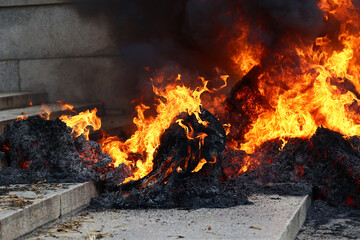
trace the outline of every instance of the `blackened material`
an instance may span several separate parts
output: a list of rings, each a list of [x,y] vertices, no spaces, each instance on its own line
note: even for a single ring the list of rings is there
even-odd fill
[[[229,97],[226,102],[226,114],[219,116],[224,123],[230,123],[230,133],[228,139],[234,140],[240,142],[244,141],[244,137],[245,133],[251,129],[252,123],[256,121],[260,114],[272,108],[271,107],[266,99],[260,92],[258,89],[258,79],[259,75],[264,71],[260,66],[255,66],[233,87]]]
[[[319,127],[314,135],[309,139],[300,139],[298,138],[290,139],[282,150],[280,141],[270,141],[263,144],[254,154],[248,155],[241,151],[226,152],[223,161],[224,174],[223,179],[233,178],[237,176],[245,158],[249,158],[254,162],[258,162],[253,170],[247,172],[241,177],[246,179],[250,182],[255,182],[259,184],[282,183],[297,183],[312,186],[315,198],[324,200],[331,205],[336,206],[350,206],[359,207],[360,199],[360,138],[356,136],[350,138],[346,137],[341,134],[322,127]]]
[[[225,132],[220,122],[209,112],[203,109],[199,115],[202,121],[207,121],[209,125],[205,126],[196,119],[195,115],[182,114],[177,118],[182,120],[182,124],[190,130],[188,134],[184,128],[175,122],[168,128],[162,136],[160,146],[155,155],[153,170],[145,177],[138,181],[123,185],[119,194],[107,194],[96,200],[99,203],[109,203],[112,207],[129,208],[147,207],[166,208],[176,207],[187,208],[212,207],[227,207],[241,204],[248,203],[247,198],[241,192],[237,193],[233,192],[230,194],[224,190],[223,184],[220,180],[221,174],[221,169],[222,155],[225,149]],[[205,158],[206,162],[198,172],[194,171],[201,160]],[[202,145],[200,136],[204,136]]]
[[[9,123],[6,127],[2,136],[0,136],[0,145],[10,166],[1,172],[0,177],[0,185],[20,183],[33,183],[39,181],[47,180],[47,182],[82,182],[91,180],[95,181],[99,181],[101,176],[107,172],[106,168],[101,172],[98,170],[110,164],[112,160],[110,156],[101,152],[100,145],[92,141],[88,141],[82,136],[74,140],[71,134],[71,129],[67,127],[65,123],[57,119],[53,121],[44,119],[39,117],[29,117],[27,119]],[[121,172],[120,176],[125,180],[126,171],[127,169],[120,165]]]

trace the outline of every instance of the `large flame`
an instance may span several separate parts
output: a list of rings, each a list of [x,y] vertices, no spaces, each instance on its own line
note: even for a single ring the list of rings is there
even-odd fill
[[[252,154],[257,147],[268,140],[281,139],[285,144],[287,139],[295,137],[308,138],[313,134],[320,125],[348,136],[355,135],[360,135],[360,119],[357,112],[360,84],[359,80],[360,40],[360,15],[350,0],[322,0],[317,4],[322,11],[326,22],[330,18],[335,19],[341,23],[340,32],[335,36],[324,36],[316,38],[313,43],[303,43],[294,45],[294,52],[288,53],[281,52],[273,58],[277,60],[272,68],[266,68],[265,72],[260,75],[258,81],[259,92],[268,100],[271,108],[261,113],[250,129],[245,135],[245,141],[234,146]],[[293,63],[294,55],[298,62],[298,67],[294,67]],[[248,61],[245,57],[244,62],[247,67]]]
[[[144,113],[150,107],[140,104],[136,108],[138,114],[133,121],[137,127],[137,131],[127,140],[123,142],[114,137],[104,138],[101,143],[103,151],[109,154],[113,157],[115,167],[123,163],[131,167],[134,175],[124,181],[137,180],[145,176],[152,171],[154,154],[160,143],[160,137],[180,113],[186,112],[190,115],[194,114],[200,123],[207,124],[201,120],[199,116],[201,101],[200,97],[203,92],[208,91],[207,82],[203,79],[203,86],[193,90],[180,84],[170,84],[163,88],[153,87],[153,91],[158,97],[156,107],[157,117],[150,117],[146,118]]]
[[[258,92],[268,103],[268,107],[253,106],[252,109],[261,109],[258,116],[251,116],[251,125],[240,142],[229,139],[232,147],[243,150],[251,154],[264,142],[275,139],[281,139],[284,145],[290,137],[308,138],[315,133],[316,129],[321,126],[337,131],[347,136],[360,135],[360,118],[358,114],[359,109],[360,87],[359,77],[360,69],[360,17],[359,12],[350,0],[318,0],[318,6],[323,13],[325,24],[339,23],[339,30],[331,32],[326,35],[318,37],[311,42],[300,41],[292,43],[293,36],[281,39],[289,46],[277,52],[271,51],[273,62],[268,62],[262,68],[256,84]],[[154,154],[160,143],[160,137],[173,122],[176,116],[183,112],[196,115],[199,122],[206,125],[199,117],[202,92],[209,91],[206,80],[202,79],[203,86],[194,90],[180,84],[180,74],[174,83],[161,88],[153,87],[154,92],[157,96],[156,117],[146,117],[145,112],[151,107],[141,104],[136,107],[137,115],[133,121],[138,130],[126,141],[122,141],[116,137],[104,137],[101,141],[103,151],[111,155],[114,159],[113,166],[116,167],[123,163],[129,166],[134,174],[124,182],[140,179],[152,171]],[[241,34],[235,37],[226,47],[231,49],[229,57],[234,66],[229,68],[240,77],[250,71],[254,66],[263,64],[265,54],[270,54],[261,43],[253,43],[248,38],[249,26],[240,21],[238,24]],[[246,156],[240,175],[257,165],[256,154]],[[222,95],[212,99],[208,109],[216,111],[218,103],[224,103],[226,98]],[[225,123],[228,135],[231,128],[237,125]],[[75,130],[76,134],[82,134],[77,128],[78,122],[71,125]],[[198,171],[205,162],[201,161],[196,169]],[[69,122],[69,118],[61,117],[63,121]],[[192,130],[188,128],[189,138]],[[251,100],[247,99],[247,104],[251,104]],[[176,121],[181,127],[182,121]],[[227,77],[223,77],[225,83]]]
[[[118,137],[105,136],[99,141],[101,145],[103,152],[108,153],[113,159],[112,166],[116,167],[122,164],[128,165],[134,174],[123,182],[125,183],[134,180],[139,180],[151,172],[153,168],[154,153],[155,153],[160,144],[160,137],[170,126],[181,113],[186,112],[190,115],[194,115],[199,123],[207,126],[208,123],[200,118],[201,97],[202,93],[216,91],[226,86],[228,75],[222,75],[219,79],[225,83],[220,88],[211,90],[207,88],[208,81],[201,77],[198,78],[202,83],[202,87],[198,87],[194,90],[185,86],[181,82],[181,76],[179,73],[175,82],[162,88],[153,86],[153,92],[157,95],[156,112],[156,116],[145,117],[145,113],[150,107],[140,103],[136,108],[137,114],[133,121],[137,128],[135,132],[130,138],[125,141],[121,141]],[[82,134],[89,140],[90,129],[97,130],[101,127],[101,119],[96,116],[96,108],[90,111],[88,110],[72,116],[68,115],[62,115],[60,119],[72,128],[72,132],[76,138]],[[203,146],[206,134],[201,134],[197,136],[192,136],[188,129],[187,134],[188,138],[199,138],[199,148]],[[62,102],[58,102],[63,105],[62,110],[73,110],[73,106]],[[206,162],[203,158],[193,172],[199,171]],[[180,126],[184,127],[180,119],[176,121]],[[155,82],[162,83],[162,79],[156,79]]]

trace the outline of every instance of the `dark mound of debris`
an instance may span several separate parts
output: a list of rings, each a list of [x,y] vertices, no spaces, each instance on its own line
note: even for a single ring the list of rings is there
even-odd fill
[[[48,182],[82,182],[91,180],[95,181],[99,181],[101,175],[106,174],[107,166],[112,162],[112,158],[108,155],[103,153],[98,143],[86,140],[83,136],[74,139],[71,133],[71,129],[66,126],[66,124],[58,119],[54,120],[46,120],[40,117],[29,117],[28,119],[8,123],[3,133],[0,137],[0,145],[4,153],[4,157],[10,166],[0,173],[0,185],[20,183],[33,183],[46,180]],[[122,165],[122,180],[129,175],[129,171]]]
[[[225,114],[218,114],[222,122],[230,124],[230,132],[227,139],[234,140],[240,142],[244,140],[244,136],[252,127],[252,123],[263,113],[271,109],[271,107],[264,96],[259,92],[257,81],[259,76],[263,71],[260,66],[255,66],[239,81],[236,84],[232,89],[230,94],[226,102]]]
[[[161,143],[154,157],[154,162],[153,171],[141,180],[122,185],[118,193],[108,193],[96,200],[97,205],[121,208],[137,208],[142,207],[171,208],[175,207],[186,208],[213,207],[227,207],[242,204],[249,203],[246,197],[240,192],[228,192],[220,180],[222,172],[221,169],[222,155],[225,149],[226,140],[225,139],[226,135],[221,123],[209,112],[202,109],[200,115],[201,121],[207,121],[209,125],[205,126],[196,119],[195,115],[182,114],[176,119],[182,119],[182,126],[175,122],[165,131],[161,138]],[[206,161],[200,170],[196,171],[195,170],[202,159]],[[185,129],[189,129],[188,133]]]
[[[86,140],[83,136],[74,139],[69,128],[60,120],[51,121],[38,117],[31,117],[27,119],[9,123],[0,137],[0,146],[10,166],[0,173],[0,185],[18,183],[33,183],[46,180],[50,182],[82,182],[91,180],[100,183],[106,191],[96,202],[95,207],[137,208],[141,207],[172,208],[226,207],[249,203],[246,196],[253,193],[262,193],[286,195],[305,195],[313,191],[315,198],[323,200],[334,206],[350,206],[359,207],[360,197],[360,137],[345,137],[339,133],[320,127],[310,139],[291,138],[281,151],[281,141],[276,140],[266,142],[253,154],[249,155],[242,151],[225,151],[226,135],[221,123],[209,112],[203,109],[199,115],[201,119],[200,123],[196,116],[185,113],[179,115],[161,137],[161,143],[154,156],[153,171],[140,180],[120,185],[131,173],[126,164],[115,168],[111,167],[112,157],[103,153],[98,143]],[[240,174],[240,170],[249,160],[255,163],[245,174]]]
[[[246,158],[250,158],[253,162],[257,162],[257,167],[240,177],[262,185],[267,185],[273,183],[297,183],[312,186],[315,199],[319,199],[324,200],[331,205],[336,206],[341,205],[359,207],[360,199],[360,138],[356,136],[352,137],[346,137],[341,134],[319,126],[316,132],[311,138],[306,140],[297,138],[290,139],[281,151],[281,141],[271,141],[264,143],[253,155],[248,155],[242,151],[229,151],[224,156],[223,163],[224,173],[222,179],[236,178],[240,169],[243,165]]]

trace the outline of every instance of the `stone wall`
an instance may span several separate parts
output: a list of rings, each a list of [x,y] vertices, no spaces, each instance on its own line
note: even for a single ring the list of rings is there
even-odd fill
[[[90,18],[83,18],[70,0],[0,0],[0,91],[44,91],[48,93],[50,102],[60,99],[72,102],[97,101],[105,100],[106,106],[112,108],[122,108],[128,104],[128,99],[132,98],[127,91],[126,72],[121,61],[117,57],[117,44],[114,39],[106,17],[100,14]]]

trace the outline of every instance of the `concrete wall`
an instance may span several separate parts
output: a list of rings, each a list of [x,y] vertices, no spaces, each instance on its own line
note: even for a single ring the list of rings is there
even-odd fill
[[[117,46],[108,23],[106,16],[98,15],[91,18],[85,18],[80,16],[71,0],[0,0],[0,91],[48,91],[50,101],[61,99],[74,102],[95,101],[103,100],[113,107],[121,107],[128,102],[121,103],[121,99],[132,98],[125,93],[121,93],[121,89],[126,89],[126,73],[122,71],[122,63],[116,58],[117,52]],[[114,91],[119,91],[117,100],[111,96]]]

